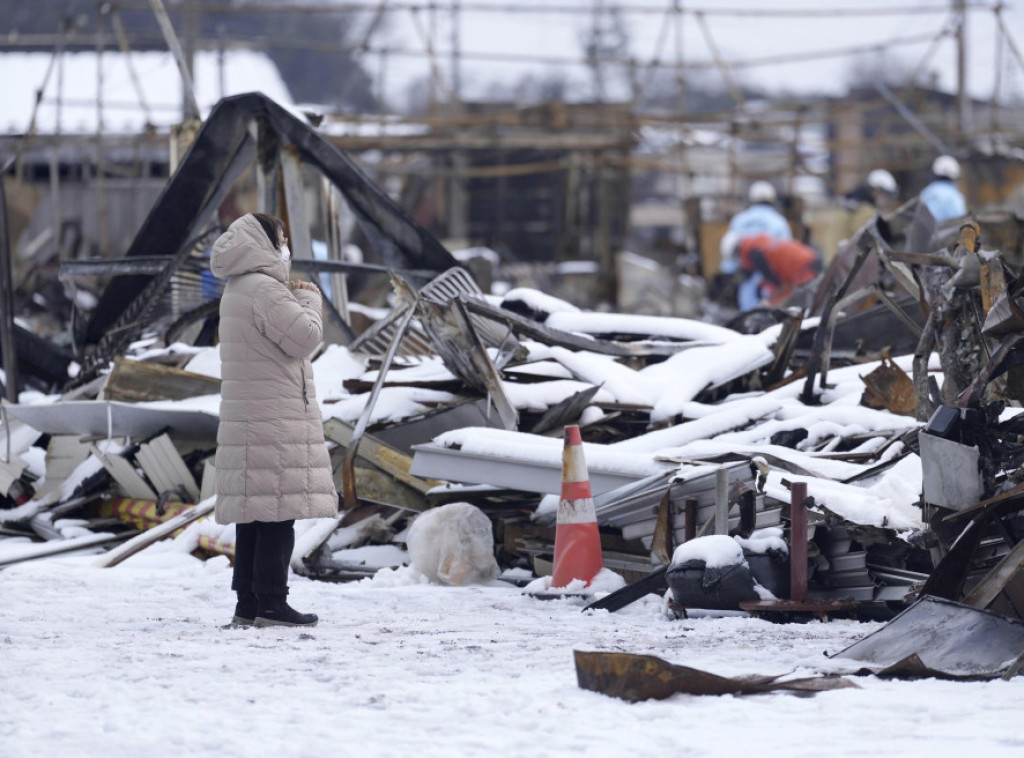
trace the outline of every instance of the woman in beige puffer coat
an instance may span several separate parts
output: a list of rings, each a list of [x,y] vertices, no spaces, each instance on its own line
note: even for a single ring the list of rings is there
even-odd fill
[[[236,220],[212,247],[211,272],[227,280],[220,304],[220,344],[222,371],[220,420],[215,464],[217,477],[216,521],[236,524],[236,553],[232,587],[238,595],[234,624],[314,625],[318,617],[296,612],[285,603],[289,562],[294,542],[293,520],[337,516],[338,503],[309,358],[322,339],[322,303],[319,289],[309,282],[289,282],[290,258],[282,220],[261,214],[248,214]]]

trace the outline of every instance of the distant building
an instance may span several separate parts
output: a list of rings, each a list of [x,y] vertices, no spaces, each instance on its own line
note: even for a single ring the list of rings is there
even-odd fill
[[[17,156],[16,181],[10,188],[9,201],[14,211],[11,224],[14,249],[39,255],[57,249],[65,256],[100,253],[120,254],[126,249],[167,181],[172,155],[170,134],[183,118],[183,89],[178,70],[170,53],[68,52],[56,58],[52,53],[0,53],[0,153]],[[248,51],[196,52],[194,63],[195,96],[203,116],[224,96],[259,90],[286,107],[295,105],[273,62],[263,53]],[[52,230],[59,213],[62,230],[58,240],[53,239]]]

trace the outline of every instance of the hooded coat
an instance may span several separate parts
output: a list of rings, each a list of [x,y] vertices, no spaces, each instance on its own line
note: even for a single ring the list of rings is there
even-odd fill
[[[292,290],[288,283],[290,269],[253,215],[248,214],[236,220],[212,247],[211,272],[227,280],[220,304],[220,346],[222,366],[222,392],[215,464],[217,479],[216,521],[220,523],[270,522],[336,516],[338,503],[309,357],[322,339],[322,306],[320,293],[302,289]]]

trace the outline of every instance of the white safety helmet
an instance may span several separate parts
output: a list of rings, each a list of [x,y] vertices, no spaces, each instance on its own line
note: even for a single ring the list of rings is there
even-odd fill
[[[750,187],[748,193],[749,202],[754,203],[775,203],[777,196],[775,189],[771,183],[763,180],[759,180],[754,182]]]
[[[870,188],[884,192],[891,195],[896,195],[898,192],[898,185],[892,174],[886,170],[882,169],[874,169],[868,175],[866,180],[867,184]]]
[[[954,180],[959,179],[961,172],[960,165],[956,159],[949,155],[941,155],[935,159],[932,165],[932,171],[936,176]]]

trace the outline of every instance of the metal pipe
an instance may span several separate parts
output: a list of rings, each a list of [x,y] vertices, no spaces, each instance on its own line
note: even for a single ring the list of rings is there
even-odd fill
[[[399,323],[393,338],[378,370],[377,378],[358,421],[344,456],[342,474],[343,506],[346,511],[353,511],[359,504],[356,490],[355,475],[355,462],[359,444],[372,416],[372,412],[384,383],[385,378],[404,335],[416,312],[415,303],[409,303]]]
[[[61,30],[57,47],[57,80],[55,110],[55,125],[54,138],[50,155],[50,185],[53,225],[53,238],[59,258],[63,248],[63,218],[60,191],[60,150],[62,127],[62,102],[64,94],[64,52],[66,27],[66,22],[62,21]]]
[[[680,13],[693,14],[772,17],[815,17],[917,15],[924,13],[947,13],[947,8],[918,3],[864,8],[827,8],[815,7],[793,8],[767,8],[753,2],[725,7],[710,2],[705,5],[679,8]],[[457,3],[468,13],[509,13],[575,15],[580,14],[580,6],[567,3],[520,3],[466,2],[462,0],[450,0],[446,3],[435,0],[412,0],[407,2],[394,2],[388,7],[388,11],[427,10],[449,7]],[[203,9],[210,13],[295,13],[344,13],[377,11],[378,3],[365,0],[361,2],[318,3],[270,2],[256,4],[218,3],[204,3]],[[605,10],[628,15],[659,15],[665,12],[665,5],[654,2],[633,4],[622,2],[604,6]],[[140,0],[119,0],[118,5],[125,9],[144,9],[148,5]],[[965,8],[970,11],[992,10],[997,6],[987,3],[972,3]],[[189,0],[172,0],[166,4],[170,10],[181,10]]]
[[[60,278],[73,276],[134,275],[154,275],[163,271],[171,260],[170,256],[132,256],[116,258],[76,260],[62,261],[59,273]],[[292,259],[291,266],[292,271],[310,274],[328,273],[341,274],[352,272],[372,274],[388,274],[395,272],[407,277],[432,278],[437,272],[424,269],[398,269],[381,264],[361,263],[346,261],[309,259],[305,260]],[[192,262],[187,260],[183,265],[183,269],[187,271]]]
[[[195,94],[195,89],[190,67],[162,0],[149,0],[149,4],[155,16],[166,43],[176,62],[183,85],[184,119],[198,118],[200,113]]]
[[[381,53],[386,55],[417,58],[443,57],[451,55],[450,49],[436,50],[431,54],[427,50],[390,46],[376,46],[268,37],[233,38],[219,37],[204,37],[197,40],[197,49],[216,50],[222,45],[230,49],[297,49],[315,51]],[[828,47],[804,52],[786,53],[729,61],[731,70],[843,57],[890,50],[896,47],[915,45],[932,41],[934,34],[897,36],[883,41],[840,47]],[[484,61],[541,64],[556,66],[589,67],[595,62],[619,64],[621,59],[605,56],[590,58],[573,55],[540,55],[529,53],[478,50],[459,52],[462,61]],[[53,47],[54,35],[40,34],[26,34],[18,37],[18,47]],[[133,35],[129,41],[137,46],[158,45],[164,38],[152,35]],[[684,63],[684,69],[715,69],[718,64],[712,59],[695,60]],[[678,65],[672,61],[657,61],[648,64],[659,69],[678,69]],[[115,49],[118,43],[114,36],[103,36],[103,45]]]
[[[949,9],[931,4],[914,4],[852,8],[807,7],[801,8],[767,8],[753,3],[726,7],[709,3],[703,6],[679,8],[678,13],[692,15],[699,13],[711,16],[770,17],[837,17],[858,16],[873,17],[895,15],[943,14]],[[202,6],[205,12],[223,14],[271,14],[278,13],[295,14],[344,13],[378,11],[379,2],[351,1],[334,4],[316,3],[262,3],[258,4],[206,3]],[[518,3],[466,2],[462,0],[449,0],[447,7],[457,4],[468,13],[534,14],[575,15],[580,14],[580,6],[566,3],[526,4]],[[621,2],[604,6],[604,10],[627,15],[661,15],[665,10],[664,3],[630,4]],[[446,7],[445,3],[434,0],[414,0],[410,2],[394,2],[386,9],[392,13],[416,9],[430,11]],[[118,6],[126,10],[148,8],[147,4],[139,0],[119,0]],[[997,7],[992,4],[973,3],[965,7],[969,11],[990,11]],[[182,10],[190,0],[165,3],[169,10]]]
[[[4,462],[9,464],[11,460],[11,431],[8,417],[6,404],[0,403],[0,419],[4,428],[6,445],[5,446],[6,450]]]
[[[0,345],[5,376],[6,393],[9,400],[14,403],[18,402],[19,377],[17,367],[15,337],[12,260],[9,236],[6,197],[3,181],[3,176],[14,163],[14,158],[8,158],[0,168]],[[10,434],[5,422],[9,442]]]
[[[95,173],[94,177],[97,203],[97,244],[100,255],[105,255],[108,245],[105,175],[105,166],[103,136],[104,132],[104,101],[103,90],[104,84],[102,26],[102,21],[109,12],[109,6],[103,5],[100,10],[96,31],[96,82],[97,86],[96,105],[96,142]]]
[[[728,535],[728,529],[729,495],[728,490],[729,478],[728,469],[723,466],[716,470],[715,491],[715,515],[714,524],[715,526],[714,533],[718,535]]]
[[[908,108],[904,105],[882,80],[873,81],[873,86],[907,123],[940,153],[947,154],[951,152],[948,146],[940,139]]]
[[[808,591],[808,583],[807,540],[808,534],[807,513],[805,502],[807,495],[807,482],[794,482],[791,489],[790,536],[790,600],[802,602],[807,601]]]

